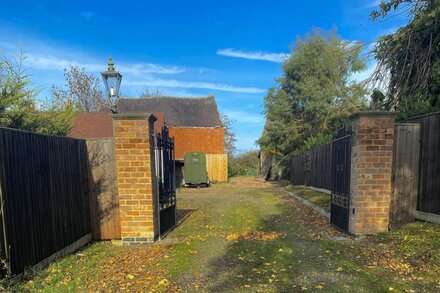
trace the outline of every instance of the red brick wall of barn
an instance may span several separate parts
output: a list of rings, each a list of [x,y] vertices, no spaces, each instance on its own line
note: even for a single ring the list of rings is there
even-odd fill
[[[225,154],[224,128],[220,127],[216,128],[203,128],[169,127],[169,133],[171,137],[174,137],[175,141],[175,155],[176,159],[183,159],[185,153],[187,152],[196,151],[203,152],[207,154]]]

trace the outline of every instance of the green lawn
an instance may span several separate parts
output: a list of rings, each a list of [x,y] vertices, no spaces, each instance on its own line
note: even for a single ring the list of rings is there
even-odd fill
[[[328,212],[330,212],[331,208],[331,195],[321,192],[306,188],[302,188],[296,187],[292,185],[290,185],[286,187],[286,191],[292,192],[301,197],[305,199]]]
[[[440,227],[423,223],[415,223],[407,225],[396,231],[358,240],[352,240],[331,227],[327,220],[280,191],[280,187],[251,177],[233,178],[230,183],[214,185],[210,188],[184,189],[178,194],[178,204],[181,215],[189,215],[183,223],[170,233],[165,241],[149,246],[115,246],[108,243],[95,243],[79,252],[53,264],[43,271],[28,275],[27,279],[12,289],[18,292],[72,292],[77,291],[126,292],[213,292],[428,292],[440,292]]]

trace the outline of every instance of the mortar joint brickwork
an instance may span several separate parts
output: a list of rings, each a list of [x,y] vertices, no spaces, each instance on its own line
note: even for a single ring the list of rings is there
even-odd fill
[[[388,230],[392,187],[392,173],[395,115],[388,113],[366,113],[364,116],[362,112],[352,117],[352,138],[351,161],[349,228],[349,232],[355,235],[368,235]]]
[[[117,175],[121,228],[121,235],[122,243],[127,244],[138,244],[154,242],[158,234],[156,200],[155,192],[154,155],[154,144],[152,140],[154,116],[143,114],[136,115],[113,115],[113,129],[115,145]]]

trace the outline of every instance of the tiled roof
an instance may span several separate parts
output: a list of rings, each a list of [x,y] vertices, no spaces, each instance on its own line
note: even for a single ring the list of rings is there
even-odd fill
[[[164,113],[166,122],[168,126],[181,127],[221,127],[222,123],[221,120],[214,97],[209,96],[202,98],[186,98],[164,97],[142,98],[123,98],[118,101],[116,109],[118,113],[139,112],[148,112],[152,113],[156,112],[160,112]]]

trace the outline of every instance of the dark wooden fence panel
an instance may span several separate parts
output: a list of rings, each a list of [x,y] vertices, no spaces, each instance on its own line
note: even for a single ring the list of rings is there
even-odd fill
[[[420,158],[419,177],[418,196],[417,209],[421,211],[429,213],[440,214],[440,112],[412,118],[405,121],[411,123],[420,123]]]
[[[398,123],[395,127],[395,136],[393,160],[393,195],[391,204],[390,219],[390,225],[392,226],[414,221],[417,202],[418,184],[419,161],[420,145],[420,124]]]
[[[302,154],[297,156],[292,159],[291,174],[291,183],[294,185],[305,185],[305,176],[304,165],[306,154]]]
[[[0,181],[2,200],[5,208],[3,218],[6,230],[7,256],[12,274],[21,273],[25,267],[37,264],[43,260],[91,232],[88,192],[87,153],[85,141],[76,139],[44,135],[9,129],[0,128]]]
[[[331,161],[332,157],[331,148],[331,144],[326,144],[294,157],[292,161],[291,172],[291,183],[295,185],[304,185],[331,190]]]
[[[332,183],[331,180],[332,176],[331,175],[331,144],[325,144],[327,145],[320,146],[312,150],[310,158],[311,162],[311,171],[307,181],[307,185],[320,188],[331,190]]]

